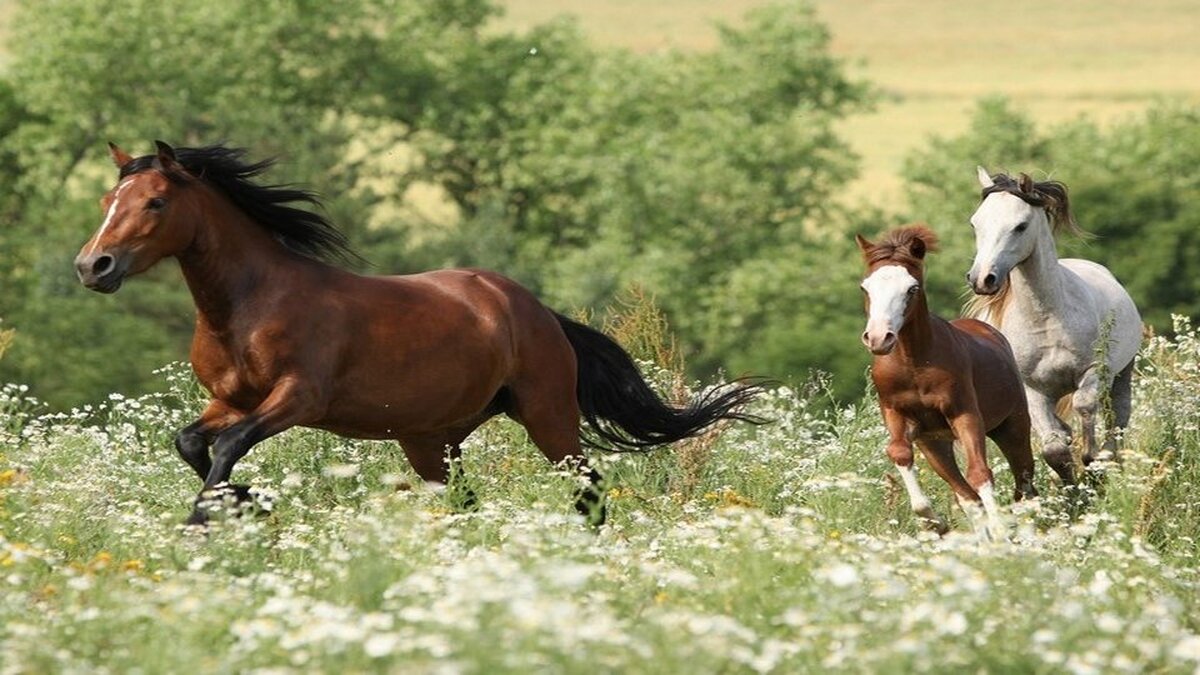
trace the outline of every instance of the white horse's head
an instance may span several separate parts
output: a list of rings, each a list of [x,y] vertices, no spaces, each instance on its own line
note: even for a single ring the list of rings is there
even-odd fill
[[[975,294],[990,295],[998,293],[1004,286],[1012,269],[1028,258],[1040,243],[1048,241],[1052,247],[1054,230],[1061,225],[1073,228],[1074,224],[1070,214],[1065,186],[1055,181],[1035,182],[1025,173],[1014,179],[1004,174],[990,175],[981,167],[977,167],[978,179],[982,188],[982,201],[970,219],[975,232],[976,254],[967,278]]]

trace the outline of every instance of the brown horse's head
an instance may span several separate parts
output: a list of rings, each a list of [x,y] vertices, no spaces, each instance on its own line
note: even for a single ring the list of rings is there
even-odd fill
[[[192,177],[176,160],[174,150],[167,144],[157,141],[157,151],[144,171],[136,167],[134,158],[113,144],[109,144],[111,156],[120,170],[120,177],[116,186],[102,197],[100,206],[105,216],[99,228],[84,245],[75,259],[76,272],[81,282],[90,289],[105,293],[115,292],[126,278],[147,270],[162,258],[180,254],[190,245],[195,235],[193,219],[180,216],[179,199]]]
[[[924,272],[923,261],[926,253],[937,250],[937,236],[925,225],[913,225],[892,230],[874,244],[860,235],[855,236],[867,267],[867,273],[861,285],[864,292],[868,321],[861,338],[872,354],[883,355],[890,353],[897,343],[901,329],[913,314],[919,311],[926,311],[922,288]]]

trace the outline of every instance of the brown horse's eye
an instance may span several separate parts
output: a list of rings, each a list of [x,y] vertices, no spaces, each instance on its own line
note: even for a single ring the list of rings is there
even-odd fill
[[[914,295],[918,292],[920,287],[918,285],[914,285],[909,288],[907,292],[908,292],[909,296]]]
[[[163,209],[166,205],[166,201],[161,198],[155,197],[148,200],[147,204],[147,208],[150,210],[158,211]]]

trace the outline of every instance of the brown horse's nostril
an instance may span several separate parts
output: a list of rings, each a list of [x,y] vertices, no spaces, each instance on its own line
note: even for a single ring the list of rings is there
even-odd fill
[[[115,265],[115,260],[113,256],[105,254],[100,256],[93,262],[91,272],[97,277],[103,276],[112,270]]]
[[[861,339],[864,344],[869,344],[869,338],[868,334],[865,330],[861,335]]]

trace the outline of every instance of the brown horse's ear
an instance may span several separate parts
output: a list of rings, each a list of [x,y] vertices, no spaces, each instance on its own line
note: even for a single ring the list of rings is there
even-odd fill
[[[165,173],[180,173],[185,172],[183,168],[178,162],[176,158],[174,149],[166,143],[157,139],[155,143],[157,150],[155,159],[152,163],[153,167]]]
[[[874,248],[874,244],[860,234],[856,234],[855,239],[856,243],[864,255],[870,252],[870,250]]]
[[[919,260],[923,260],[927,252],[927,246],[925,240],[919,237],[911,240],[909,247],[909,251],[913,257]]]
[[[108,146],[111,158],[119,170],[121,168],[133,160],[133,157],[121,149],[115,144],[111,142],[108,142]]]

